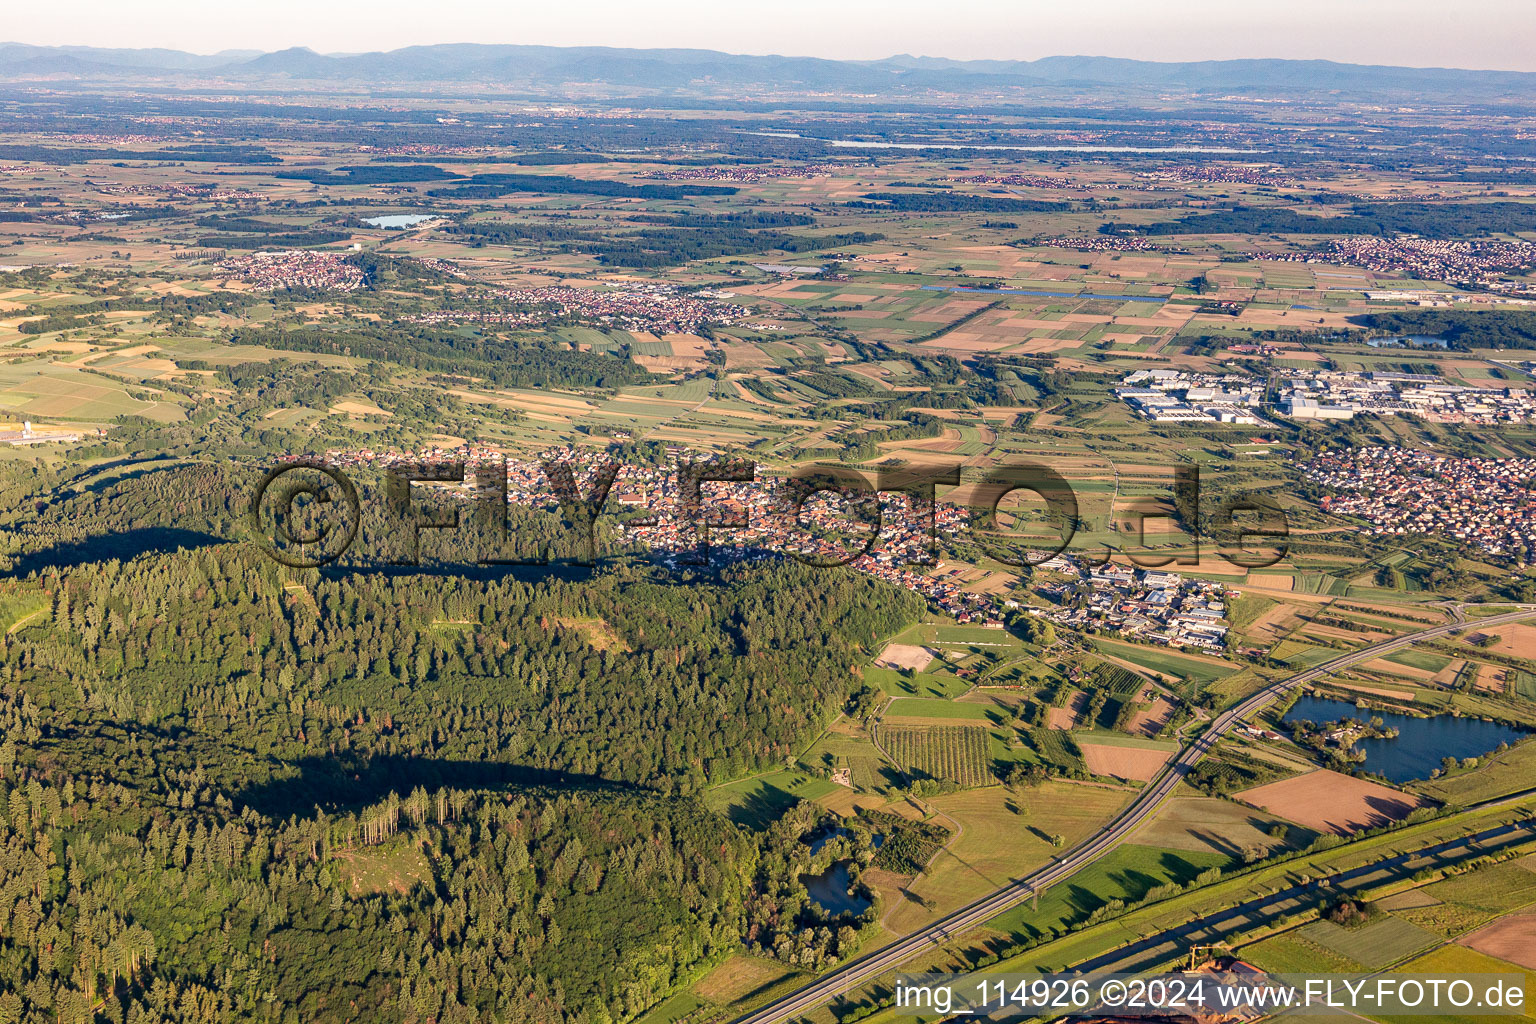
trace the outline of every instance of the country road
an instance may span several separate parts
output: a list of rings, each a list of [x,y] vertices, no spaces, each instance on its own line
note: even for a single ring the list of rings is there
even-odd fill
[[[736,1024],[778,1024],[827,1003],[855,985],[894,968],[921,951],[1029,899],[1034,892],[1064,880],[1121,843],[1147,819],[1205,753],[1236,726],[1289,691],[1351,665],[1387,654],[1424,640],[1433,639],[1478,626],[1492,626],[1536,615],[1536,608],[1527,606],[1512,612],[1479,619],[1472,623],[1458,621],[1407,634],[1350,652],[1265,687],[1217,715],[1206,730],[1162,770],[1129,807],[1101,831],[1058,857],[1053,863],[950,914],[923,929],[854,960],[762,1008],[737,1019]]]

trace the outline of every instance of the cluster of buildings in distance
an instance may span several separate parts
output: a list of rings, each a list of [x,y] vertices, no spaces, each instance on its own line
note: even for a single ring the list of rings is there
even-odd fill
[[[1294,419],[1351,420],[1356,414],[1411,415],[1433,422],[1477,424],[1522,424],[1536,421],[1536,392],[1520,388],[1485,388],[1451,383],[1436,375],[1378,371],[1287,370],[1275,385],[1279,411]]]
[[[1163,248],[1143,238],[1127,235],[1098,235],[1094,236],[1056,236],[1029,242],[1030,246],[1056,248],[1086,252],[1162,252]]]
[[[880,531],[871,539],[872,526],[842,513],[838,502],[817,499],[804,502],[795,516],[787,499],[786,480],[767,476],[743,482],[707,481],[701,484],[701,509],[685,509],[676,467],[621,461],[606,501],[606,508],[617,515],[621,539],[648,548],[660,562],[675,568],[700,558],[698,515],[708,522],[745,524],[708,528],[710,561],[735,561],[796,556],[812,564],[846,566],[917,593],[961,623],[1001,626],[1003,610],[995,597],[965,590],[955,579],[916,571],[929,560],[933,534],[957,535],[969,522],[969,511],[957,505],[934,502],[931,535],[928,517],[906,494],[880,494]],[[580,498],[590,497],[597,467],[612,457],[603,451],[572,447],[548,450],[537,460],[507,458],[492,448],[468,447],[451,451],[431,449],[409,454],[363,450],[327,451],[324,462],[342,469],[364,467],[383,469],[406,463],[463,461],[466,465],[466,481],[446,489],[466,500],[476,495],[474,466],[504,463],[508,504],[554,511],[559,498],[541,463],[544,459],[569,466]],[[668,456],[702,462],[715,461],[715,457],[668,445]]]
[[[1073,183],[1067,178],[1028,174],[1011,173],[1002,175],[983,174],[955,177],[950,177],[944,180],[957,183],[1062,189],[1074,187]]]
[[[666,285],[647,283],[627,283],[609,288],[589,288],[558,285],[519,289],[495,289],[489,295],[507,304],[505,309],[438,309],[409,317],[410,322],[425,324],[483,323],[518,328],[533,327],[564,320],[607,328],[656,333],[697,333],[702,327],[735,324],[751,313],[746,307],[721,300],[730,298],[732,293],[705,291],[684,293]]]
[[[1167,369],[1137,370],[1124,378],[1114,393],[1142,416],[1158,423],[1215,422],[1255,426],[1269,425],[1255,409],[1263,403],[1266,388],[1264,379],[1240,374],[1218,374]]]
[[[1521,240],[1441,240],[1407,237],[1388,239],[1369,236],[1353,236],[1329,241],[1323,249],[1311,251],[1268,251],[1247,254],[1255,260],[1316,263],[1358,267],[1381,273],[1397,275],[1406,274],[1419,279],[1456,283],[1479,287],[1511,287],[1513,283],[1502,280],[1508,275],[1536,266],[1536,244]]]
[[[676,181],[681,180],[725,181],[741,184],[754,184],[782,178],[805,178],[826,176],[848,169],[848,165],[832,163],[809,163],[790,166],[773,165],[769,166],[755,166],[751,165],[733,166],[677,168],[653,173],[647,176],[655,179]]]
[[[259,291],[274,291],[295,288],[309,288],[339,291],[359,290],[365,282],[365,275],[360,266],[350,260],[348,253],[328,250],[285,250],[256,252],[227,258],[220,264],[221,268],[253,285]]]
[[[1490,554],[1508,557],[1523,564],[1536,564],[1536,459],[1451,457],[1395,446],[1372,446],[1322,452],[1304,468],[1306,478],[1340,493],[1321,499],[1323,511],[1366,520],[1364,532],[1378,535],[1439,534],[1469,543]]]
[[[1278,173],[1271,168],[1246,167],[1222,164],[1209,166],[1199,165],[1169,168],[1137,173],[1136,178],[1149,182],[1206,183],[1221,183],[1244,184],[1283,188],[1296,186],[1298,182],[1294,178]]]
[[[677,569],[701,559],[699,521],[716,524],[708,529],[708,559],[717,563],[797,556],[810,564],[844,566],[921,595],[958,622],[1001,627],[1008,609],[1021,609],[1069,628],[1115,631],[1143,642],[1221,651],[1226,645],[1225,590],[1220,583],[1163,571],[1087,562],[1063,552],[1037,565],[1035,590],[1059,603],[1051,608],[1029,607],[1000,595],[966,590],[959,574],[934,561],[934,538],[959,536],[971,525],[969,509],[940,500],[927,509],[905,492],[879,493],[880,529],[837,501],[818,498],[795,505],[789,501],[788,480],[760,472],[753,481],[703,481],[699,509],[686,508],[676,465],[628,461],[601,450],[569,446],[542,451],[539,459],[512,458],[492,447],[470,446],[452,450],[429,449],[407,454],[367,450],[327,451],[324,462],[342,469],[365,467],[380,469],[403,463],[462,462],[467,465],[464,484],[433,484],[469,501],[486,479],[475,472],[476,466],[504,467],[506,499],[510,505],[555,512],[560,500],[542,465],[546,460],[569,467],[579,499],[591,500],[599,466],[612,459],[619,463],[602,511],[628,549],[648,550],[660,563]],[[709,463],[719,458],[668,444],[669,459]]]
[[[1266,377],[1163,369],[1137,370],[1124,378],[1114,394],[1143,417],[1157,423],[1223,423],[1254,426],[1273,426],[1257,410],[1271,403],[1275,412],[1295,420],[1349,420],[1360,414],[1415,416],[1433,422],[1486,425],[1536,423],[1536,390],[1514,387],[1494,388],[1452,383],[1437,375],[1381,371],[1348,371],[1317,369],[1286,369],[1278,372],[1272,383]]]

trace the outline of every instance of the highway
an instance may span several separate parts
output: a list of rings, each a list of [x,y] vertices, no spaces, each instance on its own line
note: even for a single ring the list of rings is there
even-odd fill
[[[1536,608],[1524,607],[1519,610],[1468,622],[1456,621],[1401,636],[1347,653],[1268,686],[1220,713],[1195,741],[1182,750],[1116,819],[1099,832],[1055,859],[1051,864],[949,914],[925,928],[841,966],[800,989],[736,1020],[735,1024],[778,1024],[826,1003],[854,986],[892,969],[924,950],[1031,898],[1034,892],[1064,880],[1126,839],[1155,811],[1188,771],[1227,733],[1285,693],[1346,667],[1390,653],[1416,643],[1476,627],[1497,625],[1536,615]]]

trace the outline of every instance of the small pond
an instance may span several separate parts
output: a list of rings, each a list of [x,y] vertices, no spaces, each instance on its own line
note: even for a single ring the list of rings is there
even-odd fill
[[[801,876],[812,901],[829,914],[860,914],[872,905],[872,901],[860,895],[848,895],[850,880],[849,861],[838,861],[821,874]]]

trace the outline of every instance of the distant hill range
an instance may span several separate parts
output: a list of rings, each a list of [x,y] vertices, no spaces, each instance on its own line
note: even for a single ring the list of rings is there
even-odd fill
[[[273,52],[231,51],[206,56],[165,49],[121,49],[0,43],[0,80],[56,82],[191,80],[272,85],[303,82],[353,83],[378,87],[462,85],[553,95],[580,86],[610,95],[742,95],[748,89],[770,95],[815,94],[826,97],[1007,96],[1022,92],[1058,91],[1112,95],[1122,91],[1195,96],[1439,102],[1532,102],[1536,95],[1536,73],[1360,65],[1310,60],[1254,59],[1192,62],[1158,62],[1102,57],[1049,57],[1034,61],[954,60],[903,55],[876,61],[846,61],[800,57],[738,55],[708,50],[448,44],[357,54],[321,54],[302,47]]]

